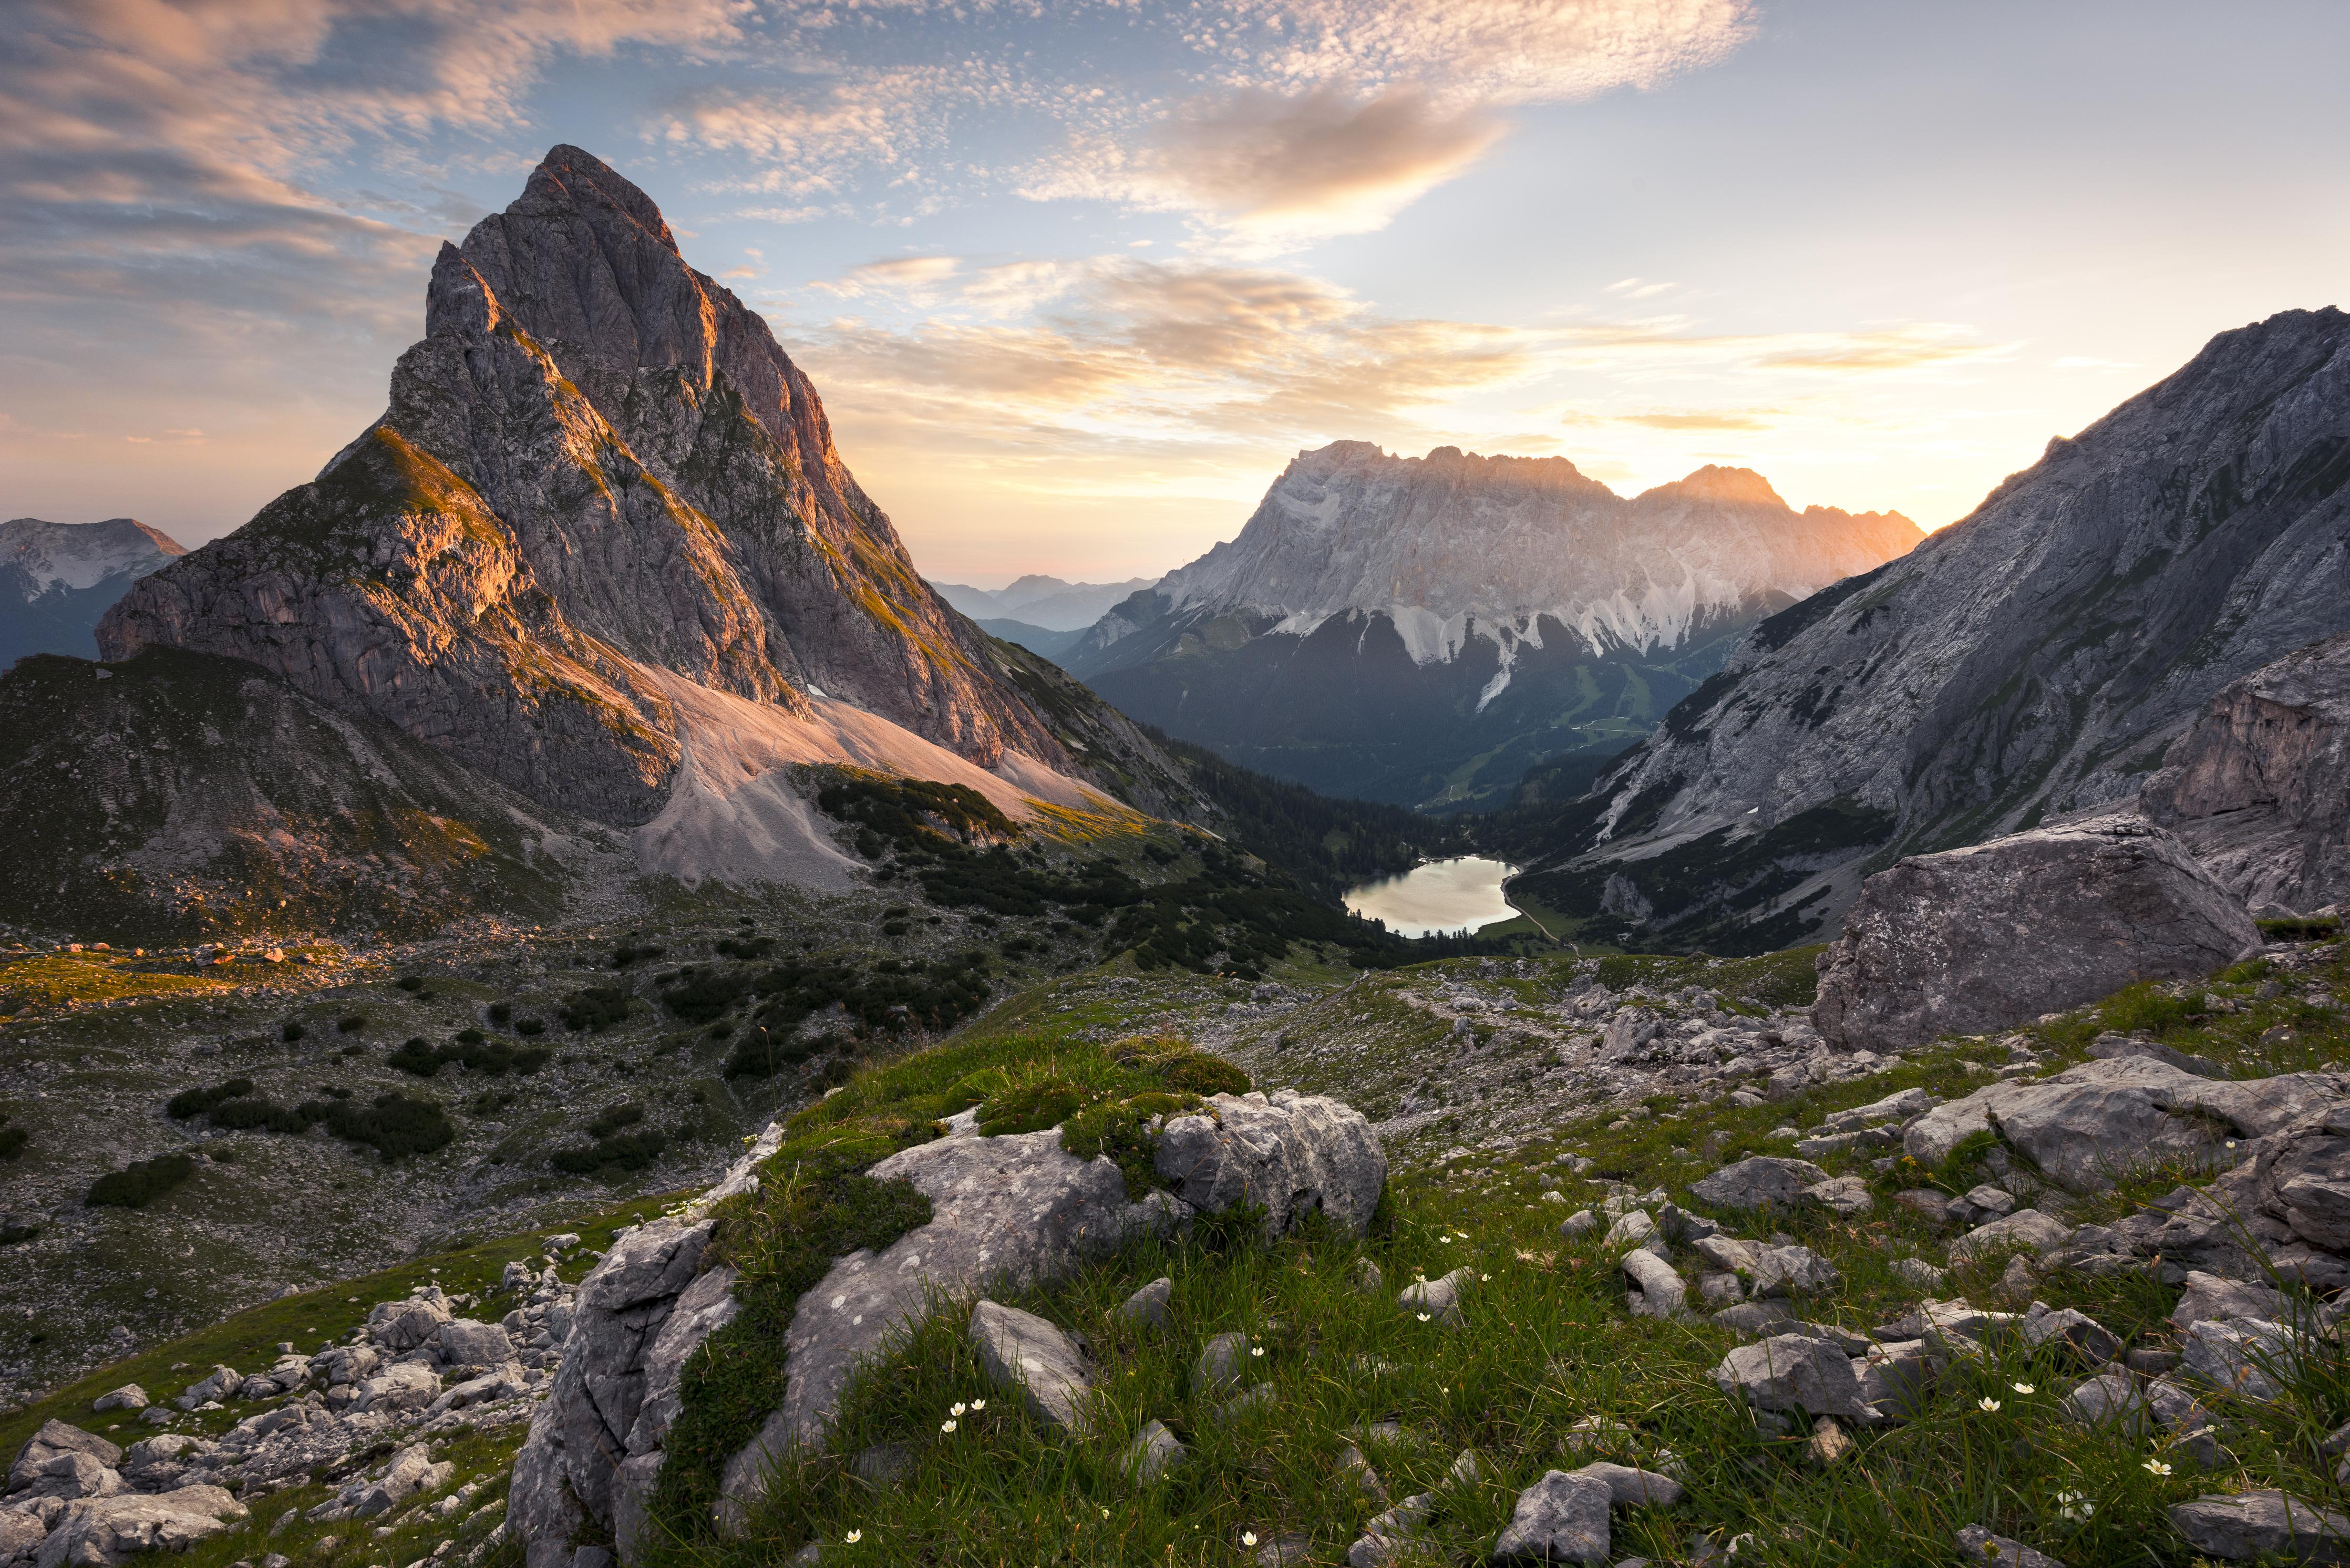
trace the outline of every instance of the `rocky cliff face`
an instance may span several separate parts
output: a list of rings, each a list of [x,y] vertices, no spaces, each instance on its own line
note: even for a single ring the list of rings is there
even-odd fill
[[[1240,535],[1113,609],[1063,659],[1124,710],[1266,771],[1336,792],[1451,805],[1508,784],[1530,762],[1565,751],[1622,749],[1716,668],[1743,628],[1829,584],[1906,553],[1920,535],[1898,514],[1793,510],[1751,471],[1710,468],[1626,500],[1562,460],[1484,457],[1443,447],[1419,460],[1388,455],[1368,442],[1343,441],[1299,456],[1275,483]]]
[[[2131,796],[2215,692],[2289,650],[2350,625],[2350,555],[2342,548],[2350,496],[2350,316],[2329,309],[2290,313],[2216,337],[2192,362],[1999,486],[1975,513],[1898,561],[1830,588],[1757,626],[1728,663],[1605,781],[1596,798],[1519,825],[1515,852],[1549,858],[1554,870],[1526,890],[1592,917],[1606,910],[1717,947],[1796,940],[1840,914],[1867,858],[1963,845]]]
[[[2184,839],[2201,861],[2261,916],[2299,914],[2350,898],[2350,633],[2296,650],[2220,691],[2172,750],[2140,797],[2143,810]]]
[[[185,553],[183,547],[163,533],[129,517],[86,524],[62,524],[27,517],[0,523],[0,670],[28,653],[49,652],[87,657],[94,649],[94,629],[100,617],[133,582]]]
[[[883,718],[986,769],[1021,757],[1149,799],[1163,773],[1146,741],[1042,661],[981,635],[921,582],[889,521],[841,462],[816,393],[754,313],[686,262],[651,200],[588,153],[558,146],[533,173],[522,198],[439,254],[427,297],[427,336],[400,358],[386,413],[308,484],[285,493],[243,528],[141,584],[106,618],[99,641],[109,659],[160,643],[247,659],[337,710],[380,715],[485,775],[555,806],[630,826],[655,816],[693,742],[668,679],[815,722],[833,701]]]

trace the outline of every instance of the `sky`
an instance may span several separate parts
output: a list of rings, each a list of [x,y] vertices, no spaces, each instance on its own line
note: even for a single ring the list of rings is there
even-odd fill
[[[1760,470],[1792,504],[1898,510],[1931,528],[1960,519],[2003,477],[2189,358],[2213,334],[2285,309],[2350,304],[2349,7],[2337,0],[1929,5],[1880,0],[0,0],[0,516],[140,517],[192,545],[227,532],[318,468],[380,411],[391,362],[419,335],[432,252],[510,200],[549,144],[577,142],[635,179],[667,213],[688,258],[760,311],[824,396],[843,453],[931,577],[993,587],[1029,571],[1097,581],[1159,574],[1233,535],[1290,457],[1335,439],[1565,458],[1625,493],[1719,462]]]

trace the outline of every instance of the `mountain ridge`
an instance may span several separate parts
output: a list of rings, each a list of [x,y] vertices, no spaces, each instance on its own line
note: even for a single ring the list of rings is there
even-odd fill
[[[140,576],[186,553],[169,535],[132,518],[118,517],[85,524],[58,524],[32,516],[0,522],[0,670],[29,653],[45,652],[86,656],[95,649],[95,628],[105,611]]]
[[[1654,936],[1725,945],[1795,940],[1837,917],[1865,871],[1901,854],[1954,846],[2129,799],[2220,687],[2350,623],[2350,554],[2342,545],[2350,475],[2350,315],[2293,310],[2216,336],[2187,364],[2001,483],[1970,515],[1878,571],[1839,584],[1756,626],[1719,673],[1684,702],[1581,804],[1528,811],[1503,830],[1514,850],[1545,867],[1525,888],[1573,914],[1615,917]]]
[[[1487,456],[1440,446],[1421,459],[1390,455],[1370,441],[1338,441],[1299,454],[1274,482],[1240,534],[1119,604],[1062,657],[1065,665],[1134,716],[1256,768],[1315,787],[1406,804],[1459,806],[1507,788],[1528,765],[1557,754],[1621,750],[1713,670],[1747,624],[1853,572],[1871,568],[1917,543],[1917,526],[1897,514],[1792,509],[1752,471],[1710,468],[1627,499],[1563,459]]]

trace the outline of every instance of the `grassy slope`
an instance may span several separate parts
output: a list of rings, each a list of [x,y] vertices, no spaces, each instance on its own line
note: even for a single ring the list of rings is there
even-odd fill
[[[1638,1186],[1666,1185],[1676,1198],[1715,1161],[1688,1151],[1711,1137],[1729,1157],[1792,1151],[1773,1132],[1918,1083],[1950,1096],[1985,1083],[2002,1053],[1974,1039],[1917,1051],[1896,1071],[1753,1110],[1700,1106],[1614,1128],[1586,1122],[1498,1163],[1486,1155],[1399,1179],[1367,1241],[1305,1236],[1271,1250],[1219,1241],[1140,1249],[1015,1302],[1088,1335],[1102,1355],[1099,1436],[1076,1444],[1054,1443],[979,1374],[955,1314],[941,1316],[853,1390],[833,1449],[788,1469],[745,1543],[679,1545],[678,1557],[766,1563],[807,1541],[827,1542],[827,1563],[1241,1563],[1244,1532],[1311,1536],[1315,1563],[1336,1563],[1376,1507],[1336,1466],[1346,1431],[1370,1422],[1401,1422],[1404,1438],[1367,1449],[1391,1495],[1438,1490],[1430,1562],[1481,1562],[1521,1488],[1568,1459],[1560,1440],[1575,1421],[1596,1416],[1633,1428],[1613,1457],[1681,1456],[1692,1495],[1670,1512],[1617,1514],[1616,1556],[1679,1554],[1698,1532],[1723,1539],[1749,1532],[1773,1563],[1948,1563],[1958,1527],[1982,1521],[2079,1563],[2189,1562],[2161,1509],[2204,1490],[2281,1484],[2309,1497],[2333,1494],[2316,1442],[2350,1413],[2350,1386],[2333,1369],[2305,1378],[2255,1421],[2231,1411],[2223,1434],[2238,1468],[2210,1479],[2165,1447],[2065,1423],[2055,1401],[2079,1374],[2051,1353],[2006,1353],[1950,1372],[1922,1418],[1861,1437],[1857,1457],[1824,1472],[1804,1462],[1804,1433],[1775,1438],[1718,1393],[1706,1373],[1737,1340],[1713,1324],[1628,1320],[1612,1253],[1594,1239],[1561,1243],[1558,1205],[1536,1200],[1555,1154],[1574,1149]],[[2201,1015],[2142,990],[2032,1033],[2066,1061],[2102,1026],[2147,1027],[2251,1075],[2336,1061],[2347,1037],[2337,1012],[2256,996],[2257,963],[2209,988],[2245,1009],[2233,1016]],[[1911,1251],[1939,1260],[1947,1236],[1894,1204],[1860,1221],[1809,1213],[1770,1220],[1835,1261],[1844,1287],[1802,1305],[1810,1317],[1866,1329],[1917,1302],[1889,1265]],[[2054,1306],[2076,1305],[2141,1345],[2155,1345],[2177,1292],[2154,1282],[2054,1276],[2038,1293]],[[1277,1397],[1235,1420],[1189,1391],[1189,1367],[1207,1336],[1234,1328],[1263,1347],[1250,1373]],[[1173,1479],[1139,1493],[1118,1476],[1118,1453],[1146,1418],[1165,1420],[1193,1450]],[[1395,1287],[1466,1263],[1484,1276],[1451,1333],[1393,1307]],[[1173,1277],[1176,1331],[1165,1337],[1120,1325],[1111,1309],[1159,1273]],[[895,1491],[856,1479],[844,1458],[877,1442],[905,1445],[915,1467]],[[1987,1301],[2004,1258],[1958,1270],[1944,1293]],[[1445,1490],[1445,1469],[1462,1447],[1484,1456],[1485,1481]],[[1388,1290],[1367,1296],[1351,1283],[1359,1255],[1381,1265]],[[1596,1200],[1600,1189],[1567,1179],[1575,1204]],[[1936,1174],[1960,1188],[1981,1176],[1971,1168]],[[2261,1042],[2280,1023],[2295,1031],[2290,1045]],[[1879,1190],[1925,1178],[1915,1169],[1878,1180]],[[1825,1163],[1869,1174],[1859,1154]],[[2151,1172],[2140,1199],[2169,1184]]]
[[[1363,1444],[1392,1496],[1437,1490],[1430,1562],[1481,1562],[1519,1488],[1560,1465],[1564,1432],[1586,1417],[1624,1422],[1635,1435],[1609,1450],[1627,1461],[1671,1449],[1687,1464],[1691,1500],[1666,1514],[1617,1513],[1615,1556],[1683,1552],[1696,1532],[1750,1533],[1772,1563],[1948,1563],[1956,1528],[1980,1520],[2082,1564],[2191,1561],[2159,1511],[2196,1492],[2276,1483],[2321,1500],[2333,1494],[2314,1442],[2350,1414],[2350,1386],[2336,1369],[2303,1379],[2257,1422],[2230,1418],[2223,1435],[2239,1466],[2210,1479],[2156,1445],[2068,1426],[2054,1404],[2076,1374],[2048,1356],[2007,1356],[1952,1371],[1923,1418],[1862,1438],[1856,1459],[1822,1473],[1802,1461],[1802,1442],[1762,1432],[1704,1375],[1735,1339],[1711,1324],[1627,1320],[1612,1257],[1593,1240],[1561,1244],[1558,1205],[1538,1200],[1557,1153],[1588,1154],[1601,1174],[1682,1190],[1714,1161],[1686,1151],[1712,1139],[1723,1156],[1792,1151],[1773,1132],[1918,1083],[1949,1096],[1980,1085],[2004,1054],[1978,1039],[1913,1052],[1896,1071],[1758,1109],[1685,1106],[1612,1129],[1593,1117],[1503,1159],[1481,1153],[1399,1177],[1366,1242],[1314,1233],[1266,1250],[1208,1226],[1191,1245],[1148,1244],[1015,1303],[1087,1334],[1102,1355],[1100,1437],[1081,1444],[1052,1443],[977,1372],[955,1314],[941,1317],[854,1388],[833,1449],[787,1473],[749,1542],[674,1548],[674,1556],[770,1563],[804,1541],[827,1542],[827,1563],[1242,1563],[1243,1532],[1310,1535],[1315,1563],[1335,1563],[1374,1509],[1336,1463],[1348,1428],[1396,1420],[1400,1439]],[[306,1346],[354,1326],[366,1304],[432,1277],[452,1290],[481,1288],[507,1259],[534,1251],[534,1232],[276,1303],[95,1375],[0,1425],[8,1447],[51,1413],[102,1429],[87,1399],[128,1378],[161,1395],[220,1358],[242,1366],[289,1336]],[[2144,1028],[2250,1075],[2335,1063],[2350,1040],[2339,1010],[2257,994],[2265,969],[2258,961],[2202,990],[2241,1011],[2201,1013],[2143,988],[2027,1033],[2065,1061],[2103,1027]],[[1893,1204],[1857,1223],[1811,1214],[1773,1221],[1836,1262],[1844,1288],[1803,1306],[1813,1318],[1866,1328],[1915,1303],[1889,1264],[1910,1251],[1938,1260],[1946,1239]],[[959,1034],[952,1054],[1014,1061],[1021,1050],[1070,1052],[1127,1021],[1114,999],[1096,997],[1064,1012],[1050,986],[1018,998]],[[1248,1379],[1274,1386],[1275,1401],[1232,1421],[1188,1391],[1189,1366],[1206,1336],[1240,1328],[1263,1349]],[[2178,1292],[2147,1282],[2057,1278],[2039,1293],[2152,1345]],[[360,1537],[319,1561],[399,1563],[487,1532],[494,1506],[456,1531],[411,1510],[384,1542]],[[1467,1263],[1488,1277],[1468,1297],[1464,1327],[1448,1332],[1392,1307],[1399,1284]],[[1192,1449],[1187,1463],[1160,1487],[1139,1492],[1118,1476],[1115,1456],[1144,1418],[1164,1419]],[[1727,977],[1699,961],[1638,960],[1652,984],[1700,978],[1779,1001],[1798,966],[1784,960]],[[1175,1332],[1164,1337],[1119,1325],[1110,1312],[1136,1286],[1163,1272],[1174,1280]],[[915,1466],[893,1491],[854,1479],[843,1457],[880,1441],[906,1444]],[[518,1430],[459,1438],[447,1454],[501,1490]],[[213,1568],[264,1549],[249,1531],[197,1548],[187,1568]],[[657,1203],[648,1199],[579,1222],[590,1249]],[[1484,1456],[1485,1481],[1447,1490],[1444,1470],[1463,1446]],[[1998,1259],[1957,1272],[1944,1293],[1987,1300]],[[885,1071],[935,1092],[940,1054],[925,1054]],[[297,1524],[267,1543],[297,1558],[331,1527]],[[259,1524],[326,1493],[317,1485],[264,1502]],[[1358,1255],[1381,1264],[1387,1291],[1367,1296],[1353,1287]],[[2340,995],[2350,971],[2338,946],[2319,977]],[[1564,1178],[1575,1205],[1596,1199],[1600,1188]],[[2066,1491],[2095,1504],[2087,1518],[2066,1518]],[[880,1075],[843,1099],[874,1100]],[[1858,1154],[1824,1162],[1867,1174]]]

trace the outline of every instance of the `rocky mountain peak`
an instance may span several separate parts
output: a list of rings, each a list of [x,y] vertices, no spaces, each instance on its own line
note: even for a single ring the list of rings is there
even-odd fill
[[[244,527],[141,584],[107,618],[99,645],[113,659],[160,643],[248,659],[332,708],[380,716],[528,797],[604,822],[636,826],[660,815],[682,773],[724,795],[781,764],[858,757],[882,771],[1028,768],[1034,779],[1168,777],[1139,734],[1043,664],[986,639],[923,583],[889,521],[839,461],[817,393],[754,312],[686,261],[651,199],[598,159],[560,145],[536,169],[519,200],[439,253],[426,293],[426,334],[394,366],[386,413],[308,483],[283,494]]]
[[[1749,468],[1706,464],[1679,481],[1651,488],[1637,499],[1671,498],[1752,504],[1787,510],[1787,504],[1762,475]]]

